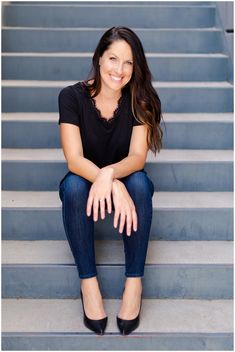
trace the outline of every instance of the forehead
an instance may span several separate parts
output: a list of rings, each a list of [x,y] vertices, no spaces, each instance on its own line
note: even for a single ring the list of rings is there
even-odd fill
[[[109,54],[112,53],[119,57],[128,59],[132,60],[133,59],[132,50],[129,44],[124,40],[116,40],[118,41],[114,41],[109,47],[106,52]]]

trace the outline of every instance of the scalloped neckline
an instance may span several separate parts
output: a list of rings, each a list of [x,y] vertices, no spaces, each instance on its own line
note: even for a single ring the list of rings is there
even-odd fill
[[[109,124],[110,123],[114,121],[117,117],[117,112],[118,114],[121,104],[121,103],[124,97],[124,92],[122,92],[122,94],[120,98],[119,98],[117,102],[117,106],[115,110],[113,112],[112,117],[108,118],[103,117],[101,112],[99,108],[97,107],[96,102],[94,98],[92,98],[86,85],[85,82],[81,82],[82,86],[85,87],[85,90],[89,99],[91,102],[95,110],[96,111],[99,118],[100,119],[105,122]]]

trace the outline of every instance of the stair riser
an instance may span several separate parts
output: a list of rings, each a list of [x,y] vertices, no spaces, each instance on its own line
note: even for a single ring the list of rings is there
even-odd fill
[[[170,351],[175,350],[181,351],[186,350],[193,350],[197,351],[208,350],[218,351],[233,350],[233,334],[229,333],[206,334],[200,333],[171,333],[167,333],[149,334],[139,333],[131,338],[131,336],[109,335],[104,338],[98,338],[94,335],[90,334],[39,334],[41,335],[30,333],[30,336],[25,336],[25,334],[16,333],[12,334],[2,333],[2,346],[3,350],[55,350],[53,351],[62,350],[78,350],[78,345],[80,350],[103,350],[107,349],[115,351],[116,350],[153,350],[157,351],[166,350]]]
[[[192,209],[188,208],[182,209],[155,209],[154,207],[152,225],[150,235],[150,239],[169,240],[233,240],[233,210],[229,208],[214,209],[210,208]],[[23,209],[12,209],[2,209],[2,240],[58,240],[65,239],[61,208],[51,208],[30,210],[29,208]],[[113,228],[113,214],[96,224],[95,229],[95,239],[121,239],[120,234]]]
[[[192,299],[231,299],[233,295],[233,274],[232,265],[179,265],[175,264],[173,265],[157,265],[145,266],[145,273],[143,281],[144,290],[143,294],[145,298],[168,298],[173,299],[177,298]],[[79,298],[80,294],[78,273],[75,265],[50,265],[52,266],[26,265],[17,266],[11,265],[3,265],[2,273],[4,284],[2,298]],[[106,266],[99,265],[97,267],[102,294],[104,298],[121,298],[123,289],[122,281],[124,281],[125,270],[124,265]],[[200,285],[196,284],[200,281]]]
[[[66,30],[14,29],[2,29],[2,51],[5,52],[93,52],[103,34],[108,28],[101,30]],[[139,37],[146,52],[191,53],[217,53],[223,51],[223,32],[219,31],[181,30],[146,30],[136,29],[135,32]]]
[[[163,143],[163,147],[169,149],[233,149],[233,123],[213,122],[179,122],[181,123],[165,121],[165,128],[162,123],[163,134],[164,132]],[[6,121],[2,120],[2,148],[60,148],[61,146],[57,121],[55,122],[31,121]],[[28,138],[24,138],[26,134]]]
[[[148,173],[155,186],[155,190],[160,191],[203,191],[233,191],[233,166],[232,162],[195,162],[187,162],[189,163],[180,162],[176,163],[172,162],[162,162],[158,161],[157,163],[146,163],[145,169]],[[2,186],[3,190],[40,191],[54,191],[58,190],[60,180],[68,170],[66,162],[56,162],[50,161],[42,162],[20,161],[3,161],[2,174]]]
[[[27,5],[23,6],[5,6],[4,11],[4,22],[5,26],[36,27],[109,27],[122,25],[123,26],[145,28],[176,28],[180,27],[189,28],[213,27],[215,20],[215,7],[178,7],[155,7],[151,6],[132,7],[123,7],[121,3],[116,8],[107,4],[104,6],[94,6],[90,7],[82,6],[78,7],[74,6],[34,6]]]
[[[233,88],[212,88],[204,87],[200,88],[180,87],[176,87],[172,88],[168,87],[162,87],[157,89],[157,91],[162,103],[162,108],[163,112],[172,112],[177,113],[182,112],[207,112],[211,113],[216,112],[233,112]],[[2,112],[58,112],[58,94],[62,87],[2,87]],[[12,100],[12,96],[14,96],[14,100]]]
[[[92,61],[91,57],[80,58],[76,57],[18,57],[16,56],[10,57],[2,56],[2,65],[3,79],[18,80],[85,80],[90,70]],[[227,70],[228,58],[214,58],[210,57],[206,58],[175,58],[165,57],[163,58],[147,58],[148,63],[154,80],[161,81],[225,81],[227,78]]]

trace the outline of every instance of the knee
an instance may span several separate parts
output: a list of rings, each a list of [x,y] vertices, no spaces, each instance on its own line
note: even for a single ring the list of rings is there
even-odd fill
[[[152,195],[154,191],[154,187],[152,181],[148,178],[147,174],[143,171],[138,171],[128,176],[126,185],[128,189],[131,193],[133,192],[142,196],[145,195]]]
[[[65,199],[68,201],[72,202],[82,200],[86,200],[88,196],[89,190],[89,181],[88,181],[80,176],[72,173],[68,173],[68,174],[63,181],[60,186],[60,197],[62,201]]]

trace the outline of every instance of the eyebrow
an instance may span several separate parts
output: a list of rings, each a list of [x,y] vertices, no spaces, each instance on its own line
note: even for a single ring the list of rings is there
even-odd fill
[[[118,58],[119,57],[115,54],[111,52],[110,55],[113,55]],[[133,60],[131,59],[125,61],[129,61],[133,62]]]

